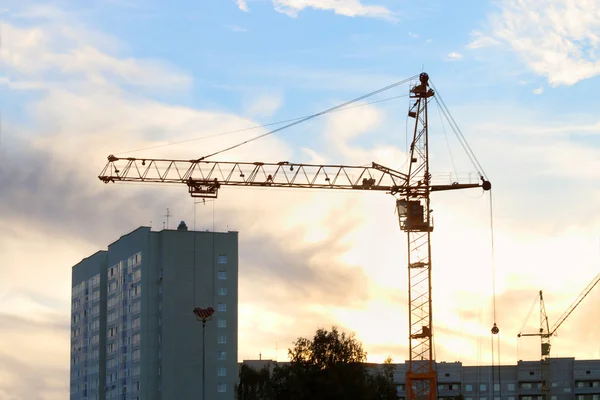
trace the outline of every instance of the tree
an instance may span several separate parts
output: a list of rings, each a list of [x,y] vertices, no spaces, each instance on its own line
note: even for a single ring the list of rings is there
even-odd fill
[[[341,332],[334,326],[330,332],[322,328],[318,329],[312,339],[299,338],[288,352],[290,360],[290,374],[288,382],[290,400],[351,399],[364,399],[367,393],[365,368],[363,364],[366,359],[366,353],[363,349],[361,344],[353,335]]]
[[[240,369],[240,383],[237,388],[237,399],[242,400],[388,400],[397,399],[394,381],[394,365],[389,357],[380,372],[368,373],[365,363],[367,354],[354,335],[341,332],[335,326],[329,331],[319,328],[312,339],[299,337],[288,351],[290,361],[289,365],[277,365],[271,373],[268,369],[259,372],[255,371],[251,372],[248,367]]]
[[[240,369],[239,376],[240,382],[236,387],[236,398],[240,400],[269,400],[273,398],[272,393],[271,374],[268,366],[263,367],[259,372],[243,363]]]
[[[385,400],[397,400],[397,395],[396,386],[394,382],[394,377],[395,367],[392,362],[394,361],[389,356],[384,362],[382,370],[377,372],[376,374],[370,375],[370,385],[372,389],[372,399]]]

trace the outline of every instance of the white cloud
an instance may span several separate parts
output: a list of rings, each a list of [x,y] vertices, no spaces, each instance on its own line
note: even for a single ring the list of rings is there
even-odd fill
[[[247,32],[247,29],[237,25],[226,25],[225,27],[233,31],[233,32],[244,33],[242,32]]]
[[[472,40],[466,47],[470,49],[476,49],[484,47],[487,47],[499,44],[499,42],[491,37],[483,35],[480,31],[475,31],[470,34],[474,37]]]
[[[600,3],[596,0],[550,0],[542,2],[534,0],[504,0],[499,3],[500,12],[491,16],[491,36],[509,45],[523,61],[531,71],[547,78],[549,83],[554,86],[563,85],[571,85],[600,74]]]
[[[47,75],[58,74],[71,77],[75,74],[85,78],[88,83],[103,84],[108,77],[125,84],[172,89],[184,89],[189,87],[192,81],[191,77],[159,61],[116,57],[91,44],[88,39],[102,36],[91,34],[87,31],[61,24],[53,25],[45,25],[29,28],[22,28],[6,23],[3,27],[5,38],[0,56],[0,62],[6,66],[7,75],[17,77],[26,75],[30,79],[40,80]],[[109,41],[100,39],[98,45],[102,46]]]
[[[44,27],[17,30],[24,45],[11,49],[12,68],[2,82],[10,88],[41,87],[47,89],[33,102],[22,104],[28,118],[28,128],[13,126],[3,132],[8,158],[2,160],[1,177],[0,206],[0,293],[11,293],[0,303],[24,313],[46,312],[48,303],[61,315],[69,314],[69,266],[117,238],[120,233],[153,219],[156,228],[166,205],[191,227],[191,202],[184,187],[103,185],[95,178],[108,153],[155,145],[257,125],[248,118],[164,103],[129,93],[122,85],[127,80],[107,70],[152,76],[157,70],[151,63],[117,55],[103,44],[94,43],[86,30],[76,30],[68,41],[61,30]],[[399,231],[391,196],[334,192],[260,190],[223,188],[216,204],[217,230],[228,225],[243,232],[240,260],[246,273],[240,276],[240,358],[256,357],[256,348],[267,349],[279,340],[280,359],[297,335],[311,335],[316,326],[337,323],[356,330],[372,360],[380,360],[391,351],[397,361],[406,356],[406,340],[396,334],[406,332],[406,236]],[[485,118],[488,125],[463,130],[495,184],[497,277],[503,332],[522,321],[518,310],[525,312],[539,284],[570,301],[573,287],[580,287],[581,272],[598,268],[588,255],[597,253],[597,237],[591,246],[588,233],[600,227],[598,218],[590,218],[600,197],[594,185],[598,178],[600,155],[593,147],[567,141],[571,133],[599,134],[600,127],[595,121],[581,127],[568,124],[577,117],[551,123],[543,116],[509,127],[505,116],[518,121],[520,109],[500,112],[496,104],[482,112],[469,107],[468,116]],[[477,350],[477,337],[469,333],[483,331],[475,314],[490,303],[489,235],[486,199],[475,191],[465,194],[436,194],[432,204],[437,218],[433,244],[436,347],[439,360],[461,359],[468,364],[490,359]],[[363,164],[375,161],[393,168],[407,158],[399,146],[379,144],[389,116],[378,107],[367,106],[329,115],[323,126],[327,150],[304,149],[297,153],[277,136],[229,152],[224,158],[254,161],[303,161]],[[19,398],[34,398],[38,392],[55,399],[68,397],[68,330],[45,325],[47,321],[0,323],[0,343],[16,343],[0,355],[0,388]],[[128,155],[192,158],[240,141],[241,134],[204,142],[199,146],[172,146]],[[338,91],[350,82],[360,82],[368,91],[397,79],[390,77],[365,80],[363,76],[332,71],[308,71],[316,86],[335,83]],[[43,72],[61,70],[55,58],[72,49],[88,49],[83,54],[102,54],[92,62],[78,62],[62,72],[70,84],[52,83]],[[585,343],[597,344],[598,327],[586,325],[587,342],[566,338],[561,350],[585,358]],[[269,113],[278,107],[277,100],[265,95],[255,100],[256,110]],[[432,128],[432,164],[440,172],[440,152],[433,148],[443,140]],[[507,334],[503,340],[503,363],[517,361]],[[264,310],[263,327],[258,333],[251,317],[256,309]],[[567,284],[555,276],[567,265],[575,266]],[[201,225],[213,215],[199,209]],[[40,65],[15,68],[25,59]],[[166,75],[180,76],[175,69],[163,66]],[[304,70],[286,71],[288,80]],[[137,82],[143,87],[154,84],[146,78]],[[23,137],[29,140],[21,146],[11,144]],[[404,132],[395,131],[397,142],[402,142]],[[586,326],[584,321],[572,320],[574,327]],[[296,318],[289,318],[289,309],[296,309]],[[489,121],[492,108],[497,120]],[[358,324],[365,317],[370,324]],[[35,377],[29,383],[21,377]],[[461,126],[467,119],[456,118]],[[261,294],[251,288],[262,287]]]
[[[245,12],[249,12],[249,7],[248,9],[247,1],[245,0],[235,0],[235,1],[237,5],[240,10]]]
[[[380,5],[366,5],[362,4],[361,0],[346,0],[342,1],[336,0],[272,0],[274,6],[277,11],[285,14],[291,17],[296,17],[298,13],[306,8],[312,8],[322,10],[328,10],[332,11],[336,14],[349,17],[366,17],[379,18],[391,20],[396,20],[396,15],[392,11],[385,7]]]
[[[543,87],[540,87],[533,90],[533,92],[534,94],[539,95],[543,93],[544,89]]]
[[[408,32],[408,35],[413,38],[419,38],[419,35],[411,32]]]
[[[462,54],[455,52],[450,52],[446,57],[446,61],[454,61],[459,60],[463,58]]]
[[[245,102],[244,112],[249,115],[254,116],[258,116],[267,117],[271,116],[282,106],[283,102],[283,96],[278,93],[265,93],[257,96],[253,96],[252,98],[248,98]]]

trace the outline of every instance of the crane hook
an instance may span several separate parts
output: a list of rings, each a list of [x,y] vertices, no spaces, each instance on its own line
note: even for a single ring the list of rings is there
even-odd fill
[[[492,328],[491,330],[492,334],[494,334],[495,335],[499,333],[499,329],[496,324],[497,323],[494,323]]]

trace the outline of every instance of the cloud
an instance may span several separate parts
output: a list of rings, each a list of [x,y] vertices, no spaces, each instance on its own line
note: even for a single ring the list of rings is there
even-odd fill
[[[411,32],[408,32],[408,35],[411,37],[417,39],[415,38],[419,38],[419,35]]]
[[[383,6],[377,5],[366,5],[362,4],[361,0],[348,0],[344,1],[332,0],[272,0],[276,11],[283,13],[293,18],[297,17],[298,13],[306,8],[312,8],[320,10],[329,10],[334,12],[335,14],[350,17],[364,17],[379,18],[389,20],[396,20],[396,14]]]
[[[30,34],[37,45],[13,48],[12,63],[28,57],[41,65],[10,69],[2,87],[14,91],[26,86],[43,88],[18,102],[23,115],[3,115],[3,156],[0,160],[0,288],[0,343],[16,343],[0,355],[0,397],[41,399],[41,393],[56,393],[55,399],[68,396],[68,332],[64,332],[70,307],[70,266],[138,226],[150,223],[160,229],[165,207],[170,207],[175,220],[193,221],[195,208],[184,185],[104,185],[96,178],[108,154],[186,158],[194,158],[238,142],[248,134],[232,134],[196,143],[142,151],[128,151],[258,125],[257,121],[227,112],[210,111],[156,100],[136,88],[170,91],[143,78],[134,87],[112,69],[120,70],[125,60],[141,69],[139,74],[152,76],[156,70],[152,60],[139,60],[128,54],[116,40],[80,28],[68,31],[43,25],[13,26],[25,43]],[[213,215],[217,230],[240,230],[240,358],[253,358],[279,349],[280,361],[296,336],[310,336],[318,326],[330,327],[334,323],[356,332],[373,362],[391,354],[398,362],[406,357],[406,236],[399,229],[392,196],[372,193],[235,188],[223,187],[213,208],[197,206],[198,229],[212,228]],[[499,323],[503,338],[503,362],[515,362],[518,353],[514,330],[529,307],[539,285],[556,297],[557,311],[576,294],[585,273],[598,268],[589,255],[597,253],[596,231],[600,223],[595,211],[600,195],[597,189],[599,152],[592,144],[568,140],[573,135],[592,138],[600,134],[599,121],[574,114],[559,117],[496,104],[466,104],[466,117],[454,113],[493,181]],[[485,351],[478,353],[478,339],[489,343],[491,285],[488,199],[478,191],[434,195],[435,227],[432,244],[434,316],[438,359],[460,358],[468,364],[488,359]],[[393,114],[372,105],[330,115],[309,129],[324,142],[302,141],[312,147],[297,150],[276,134],[223,155],[221,159],[256,161],[301,161],[363,164],[375,161],[399,170],[406,155],[402,147],[404,125],[399,130]],[[290,81],[304,71],[313,88],[349,89],[347,82],[358,82],[368,91],[400,79],[330,71],[271,68],[264,68],[264,76]],[[565,331],[554,347],[586,356],[577,343],[580,338],[593,347],[599,330],[576,318],[587,313],[584,308],[569,321],[574,333]],[[105,63],[83,62],[63,71],[54,59],[69,49],[88,48],[88,54],[101,53],[110,59]],[[444,159],[446,143],[431,123],[431,154],[435,172],[453,169]],[[178,69],[158,61],[165,75],[180,76]],[[566,265],[572,266],[567,277],[561,273]],[[327,99],[328,105],[339,104],[339,99]],[[583,306],[599,301],[591,296]],[[308,88],[298,79],[290,83]],[[46,314],[57,321],[37,318]],[[260,325],[254,316],[261,312]],[[61,80],[53,81],[59,71]]]
[[[600,4],[595,0],[551,0],[542,3],[534,0],[504,0],[499,3],[500,11],[490,16],[490,35],[509,46],[532,72],[545,77],[552,86],[572,85],[582,80],[591,78],[600,74]]]
[[[469,49],[477,49],[497,45],[500,43],[491,37],[485,35],[478,31],[475,31],[470,34],[473,38],[472,41],[465,46]]]
[[[22,399],[41,400],[55,400],[64,399],[69,392],[68,377],[68,355],[64,367],[52,366],[32,366],[20,358],[0,353],[0,398],[8,400],[18,400]]]
[[[462,59],[463,57],[460,53],[454,52],[450,52],[446,57],[446,61],[454,61]]]
[[[540,87],[533,90],[534,95],[535,94],[538,95],[543,93],[544,89],[543,87]]]
[[[160,61],[152,60],[141,60],[130,58],[119,58],[100,49],[109,43],[100,39],[95,39],[100,47],[93,46],[88,39],[101,36],[91,34],[76,27],[59,23],[25,28],[9,24],[3,26],[3,33],[8,40],[4,40],[3,50],[0,54],[0,62],[4,65],[11,80],[27,76],[26,82],[48,80],[50,76],[56,82],[58,76],[66,77],[81,76],[87,83],[103,86],[108,79],[129,85],[167,89],[188,89],[192,82],[191,77]],[[108,51],[116,49],[108,47]]]
[[[263,93],[245,100],[244,113],[258,117],[270,117],[283,105],[283,96],[278,93]]]
[[[225,27],[229,29],[234,32],[240,33],[247,32],[247,29],[240,26],[234,25],[226,25]]]
[[[235,1],[237,5],[240,10],[245,12],[249,12],[249,7],[248,9],[247,1],[245,0],[235,0]]]
[[[15,343],[15,337],[27,331],[27,341],[51,346],[57,352],[48,360],[34,356],[43,351],[35,347],[13,346],[19,353],[3,359],[7,368],[0,368],[0,382],[11,378],[10,371],[21,367],[39,373],[37,386],[16,380],[10,385],[0,384],[1,389],[11,396],[34,399],[45,391],[64,398],[68,390],[68,327],[63,319],[56,327],[46,321],[24,320],[26,315],[69,315],[70,275],[69,267],[111,242],[129,230],[152,221],[158,228],[165,208],[170,207],[176,219],[192,220],[191,202],[183,185],[174,188],[104,185],[96,178],[108,154],[257,125],[254,121],[234,115],[166,104],[135,93],[122,77],[108,71],[121,68],[123,57],[108,56],[93,45],[66,41],[62,30],[53,28],[22,28],[11,25],[11,32],[22,45],[14,46],[9,53],[10,74],[4,83],[11,90],[21,90],[24,82],[42,89],[23,105],[26,124],[10,118],[3,133],[3,146],[7,154],[0,162],[0,231],[0,270],[4,278],[0,284],[0,292],[10,292],[1,303],[18,314],[1,317],[10,322],[11,330],[0,330],[0,341]],[[357,264],[338,255],[351,252],[355,226],[372,223],[361,218],[362,202],[334,193],[244,191],[244,200],[253,205],[252,213],[239,211],[239,192],[229,188],[220,195],[216,220],[217,228],[228,225],[243,232],[240,241],[242,262],[248,269],[240,275],[240,296],[246,296],[248,309],[270,306],[263,320],[265,326],[275,326],[268,337],[254,334],[254,320],[240,318],[240,326],[245,327],[240,354],[265,345],[265,340],[279,341],[284,349],[298,332],[312,333],[315,326],[341,322],[328,308],[335,307],[341,312],[350,307],[360,308],[380,292],[377,281],[370,281],[363,256]],[[227,159],[268,160],[291,159],[293,152],[281,139],[273,137],[227,153]],[[160,149],[160,157],[192,158],[238,142],[240,135],[231,135],[206,143],[201,149],[173,146]],[[62,71],[57,61],[63,49],[86,48],[86,54],[101,54],[105,62],[82,62]],[[273,113],[281,102],[281,97],[265,95],[252,105],[255,112]],[[156,70],[151,61],[143,63],[124,54],[124,59],[137,68],[140,75],[152,76]],[[257,284],[274,290],[268,294],[279,301],[269,303],[252,290]],[[70,80],[65,85],[49,81],[48,70]],[[18,66],[28,57],[39,64],[22,69]],[[143,78],[137,82],[142,89],[154,84]],[[344,219],[334,212],[342,203],[344,207]],[[142,151],[128,154],[141,156],[159,153]],[[298,229],[306,224],[306,215],[310,215],[310,227]],[[305,154],[324,157],[309,148]],[[285,318],[295,308],[295,318]],[[50,386],[55,381],[62,382],[56,389]],[[165,75],[177,74],[166,67]],[[40,362],[48,363],[48,367],[38,368]],[[364,241],[376,245],[368,236]]]

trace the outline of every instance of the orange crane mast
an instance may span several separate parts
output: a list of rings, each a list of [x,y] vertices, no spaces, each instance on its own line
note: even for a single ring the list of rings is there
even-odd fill
[[[433,400],[437,398],[437,376],[432,344],[433,330],[431,272],[431,248],[430,239],[433,228],[430,203],[430,192],[475,188],[491,190],[491,183],[480,173],[477,182],[462,183],[454,181],[434,182],[429,167],[429,149],[428,104],[435,94],[429,83],[429,75],[421,73],[417,84],[410,89],[411,104],[408,115],[415,120],[411,144],[408,172],[403,173],[375,163],[369,167],[338,165],[322,165],[291,163],[286,161],[274,163],[256,162],[230,162],[208,161],[204,158],[189,160],[157,159],[108,156],[108,162],[98,177],[102,182],[148,182],[186,184],[191,197],[216,198],[221,186],[242,186],[257,187],[375,191],[385,192],[395,197],[401,230],[407,232],[408,259],[409,327],[409,362],[406,374],[407,399],[424,399]]]

